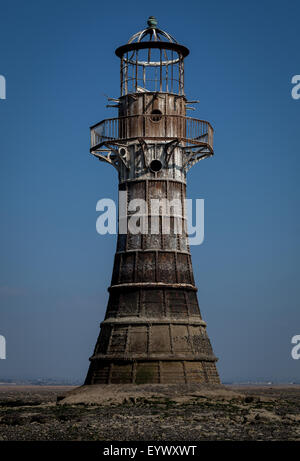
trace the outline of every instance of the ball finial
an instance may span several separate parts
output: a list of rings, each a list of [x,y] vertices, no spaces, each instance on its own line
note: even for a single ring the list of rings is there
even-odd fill
[[[156,28],[156,27],[158,23],[157,19],[153,16],[150,16],[147,21],[148,26],[152,28]]]

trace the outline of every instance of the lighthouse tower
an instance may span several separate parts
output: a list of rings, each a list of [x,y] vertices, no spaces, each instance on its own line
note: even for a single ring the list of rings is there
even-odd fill
[[[126,198],[120,208],[124,221],[119,220],[119,230],[107,310],[91,360],[85,384],[135,383],[197,383],[220,384],[216,361],[199,308],[186,229],[186,215],[185,204],[187,171],[199,161],[213,155],[213,130],[209,122],[185,116],[191,102],[187,101],[184,90],[184,60],[190,51],[179,43],[168,33],[158,28],[156,19],[150,16],[147,28],[133,35],[128,43],[116,49],[116,54],[120,59],[120,97],[113,100],[118,110],[118,117],[104,120],[91,127],[91,153],[102,162],[107,162],[118,171],[120,193]],[[130,229],[129,222],[133,214],[132,203],[146,203],[144,207],[140,206],[141,233]],[[127,232],[119,231],[125,225]],[[173,202],[173,206],[160,206]]]

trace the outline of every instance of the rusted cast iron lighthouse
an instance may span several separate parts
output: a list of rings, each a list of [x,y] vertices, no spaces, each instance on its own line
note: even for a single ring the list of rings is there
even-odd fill
[[[186,112],[189,103],[184,95],[184,58],[190,53],[187,48],[177,43],[172,36],[158,28],[156,18],[149,17],[148,28],[132,36],[129,42],[115,51],[121,62],[121,95],[116,100],[119,118],[105,120],[91,127],[91,153],[100,160],[107,162],[117,169],[119,177],[119,190],[128,194],[124,207],[129,219],[132,212],[130,204],[133,199],[144,199],[147,205],[140,219],[149,224],[147,233],[119,232],[107,312],[95,347],[85,384],[124,383],[187,383],[194,382],[216,384],[220,383],[215,363],[217,359],[213,353],[199,309],[186,230],[180,235],[176,226],[180,223],[185,230],[186,214],[184,201],[186,194],[186,173],[197,162],[213,154],[213,130],[209,122],[187,117]],[[171,207],[167,211],[160,208],[154,217],[150,202],[156,199],[180,200],[180,209]],[[170,233],[163,232],[163,222],[169,212]],[[150,223],[155,217],[158,231],[152,233]]]

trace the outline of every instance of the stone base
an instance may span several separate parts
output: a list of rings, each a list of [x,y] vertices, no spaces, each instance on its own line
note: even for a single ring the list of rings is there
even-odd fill
[[[145,384],[141,385],[129,384],[104,384],[84,385],[74,389],[59,398],[58,405],[73,404],[98,405],[104,406],[119,405],[152,405],[164,404],[168,405],[171,401],[177,405],[188,404],[197,401],[206,401],[206,399],[213,401],[221,400],[222,401],[243,398],[237,390],[233,391],[221,384],[216,385],[211,384],[191,383],[187,384],[183,383],[175,384]]]

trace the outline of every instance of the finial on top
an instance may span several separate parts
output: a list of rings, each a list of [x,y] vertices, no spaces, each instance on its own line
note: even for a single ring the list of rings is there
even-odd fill
[[[158,23],[157,19],[153,16],[150,16],[147,21],[148,26],[151,28],[156,28],[156,27]]]
[[[153,42],[159,41],[160,42],[169,42],[177,45],[176,39],[166,32],[162,30],[157,27],[158,21],[154,16],[150,16],[147,21],[148,27],[145,29],[136,33],[128,40],[127,44],[139,43],[144,39]],[[188,54],[188,50],[187,52],[186,56]]]

